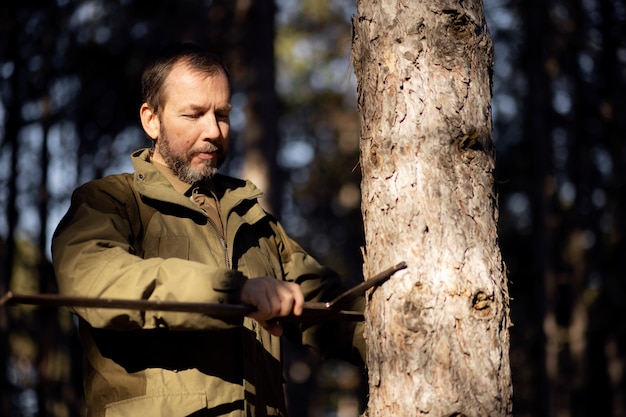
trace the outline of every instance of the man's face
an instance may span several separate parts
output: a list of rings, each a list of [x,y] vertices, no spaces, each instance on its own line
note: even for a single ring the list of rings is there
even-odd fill
[[[178,63],[173,68],[165,81],[163,102],[158,117],[159,128],[155,143],[154,159],[170,167],[182,181],[192,183],[212,177],[224,161],[227,153],[230,126],[229,115],[231,109],[229,86],[227,76],[222,72],[211,75],[192,69],[183,63]]]

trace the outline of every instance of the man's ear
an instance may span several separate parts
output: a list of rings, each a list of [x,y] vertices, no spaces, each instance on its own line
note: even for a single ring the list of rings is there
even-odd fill
[[[143,128],[145,132],[150,138],[154,140],[158,139],[158,135],[160,131],[160,121],[158,115],[153,110],[147,103],[142,103],[140,110],[140,117]]]

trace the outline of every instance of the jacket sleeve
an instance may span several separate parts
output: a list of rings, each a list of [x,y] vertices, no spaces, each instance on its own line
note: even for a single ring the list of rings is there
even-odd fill
[[[52,244],[53,262],[60,293],[66,295],[102,298],[111,298],[218,303],[237,303],[241,287],[247,278],[236,271],[176,258],[155,258],[143,259],[135,253],[133,222],[128,210],[133,210],[132,192],[128,192],[129,183],[97,180],[82,186],[74,192],[70,208],[54,234]],[[79,308],[73,308],[74,312],[94,327],[121,330],[168,328],[175,330],[216,329],[229,328],[242,323],[230,323],[198,313],[188,313]]]
[[[315,259],[304,251],[296,242],[289,238],[281,226],[276,225],[280,252],[286,280],[298,283],[301,287],[306,301],[319,302],[332,300],[346,290],[339,276],[331,269],[322,265]],[[294,342],[312,347],[322,358],[340,358],[360,366],[366,362],[366,345],[364,337],[364,323],[336,320],[313,325],[300,325],[297,333],[286,328],[286,332]],[[365,303],[365,297],[359,297],[345,308],[356,311],[364,311]]]

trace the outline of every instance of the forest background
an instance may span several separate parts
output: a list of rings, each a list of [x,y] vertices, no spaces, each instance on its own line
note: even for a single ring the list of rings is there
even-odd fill
[[[0,292],[52,292],[55,288],[49,261],[49,240],[76,186],[95,177],[131,169],[128,156],[134,149],[150,145],[138,123],[140,69],[149,55],[162,44],[189,40],[216,50],[231,69],[233,80],[233,153],[223,171],[252,178],[267,191],[267,207],[280,218],[290,233],[312,254],[341,273],[350,284],[361,280],[363,234],[360,207],[359,133],[354,74],[350,64],[351,18],[356,12],[353,0],[194,0],[151,2],[145,0],[3,1],[0,14]],[[497,183],[500,208],[499,231],[502,254],[507,264],[511,299],[511,355],[515,416],[626,416],[626,286],[624,270],[626,224],[626,2],[622,0],[484,0],[485,12],[494,43],[493,112]],[[30,307],[0,309],[0,416],[76,416],[81,408],[80,353],[71,316],[64,311]],[[308,351],[291,346],[287,359],[288,399],[292,416],[357,416],[365,408],[365,373],[341,362],[322,362]]]

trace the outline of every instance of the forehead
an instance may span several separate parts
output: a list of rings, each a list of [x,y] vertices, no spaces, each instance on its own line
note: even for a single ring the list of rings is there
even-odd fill
[[[229,101],[230,95],[230,90],[228,78],[223,70],[217,70],[212,73],[205,72],[192,67],[184,62],[178,62],[173,66],[164,83],[163,94],[163,101],[164,103],[171,99],[174,100],[179,99],[196,100],[200,99],[223,100]]]

